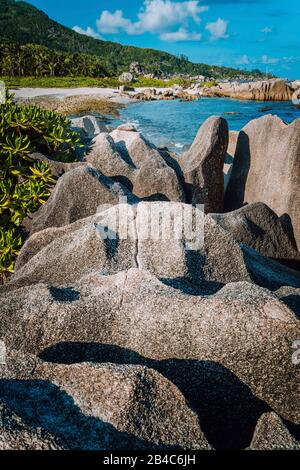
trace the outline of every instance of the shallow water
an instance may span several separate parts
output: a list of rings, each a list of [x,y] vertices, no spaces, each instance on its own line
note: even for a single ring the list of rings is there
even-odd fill
[[[222,116],[227,119],[230,130],[240,130],[251,120],[262,116],[266,114],[275,114],[288,123],[300,117],[300,109],[295,108],[291,102],[266,102],[242,101],[225,98],[203,98],[199,100],[191,102],[169,101],[158,101],[133,103],[124,108],[120,112],[120,118],[111,120],[111,125],[117,126],[125,122],[134,124],[138,130],[142,132],[147,139],[159,147],[167,147],[171,150],[180,153],[192,143],[197,132],[201,124],[210,116],[215,115]],[[227,113],[237,113],[235,114],[225,114]]]

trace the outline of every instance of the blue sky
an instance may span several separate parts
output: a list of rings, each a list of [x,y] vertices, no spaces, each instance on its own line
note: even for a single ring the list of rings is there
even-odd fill
[[[300,0],[148,0],[88,0],[84,2],[77,0],[29,0],[30,3],[46,12],[53,19],[80,32],[104,39],[127,44],[164,50],[176,54],[186,54],[191,61],[244,68],[249,70],[256,68],[292,79],[300,78],[300,37],[299,33],[300,17]]]

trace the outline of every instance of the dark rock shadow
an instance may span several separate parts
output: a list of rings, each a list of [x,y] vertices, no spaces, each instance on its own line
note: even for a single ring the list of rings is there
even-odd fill
[[[125,186],[131,193],[133,189],[133,185],[131,181],[126,176],[120,175],[115,175],[117,176],[112,176],[111,179],[116,182],[119,183],[124,186]]]
[[[130,166],[134,169],[136,169],[137,168],[132,159],[127,149],[126,142],[122,140],[120,141],[118,141],[115,145],[120,154],[121,158]]]
[[[185,253],[186,265],[188,269],[188,277],[168,278],[160,278],[160,281],[167,285],[176,289],[186,294],[196,296],[206,296],[213,295],[225,286],[223,283],[211,281],[206,281],[203,271],[203,266],[205,262],[205,257],[195,250],[186,250]]]
[[[270,410],[268,405],[254,396],[249,387],[242,382],[230,370],[218,363],[207,361],[173,359],[160,361],[146,358],[131,350],[108,344],[64,342],[54,345],[46,349],[40,354],[40,358],[50,362],[68,364],[84,362],[127,364],[141,365],[154,369],[176,385],[181,391],[190,407],[198,415],[200,425],[206,437],[212,446],[217,449],[244,449],[250,445],[255,427],[261,414]]]
[[[244,131],[240,131],[237,142],[236,150],[233,162],[231,176],[225,193],[224,204],[224,211],[229,212],[237,209],[243,206],[244,202],[245,188],[248,175],[250,169],[251,161],[249,138]]]
[[[80,299],[80,293],[72,288],[71,287],[67,288],[61,288],[50,286],[49,291],[55,301],[62,302],[74,302]]]
[[[165,194],[161,193],[155,193],[157,194],[152,194],[152,195],[141,198],[141,201],[148,202],[154,202],[158,201],[165,202],[170,202],[170,200]]]
[[[286,213],[279,217],[279,219],[283,228],[285,232],[289,238],[293,245],[294,249],[298,251],[297,244],[295,237],[293,225],[290,217],[289,214]]]
[[[284,286],[288,286],[296,288],[300,288],[300,274],[298,271],[270,258],[265,257],[253,249],[242,243],[241,245],[244,261],[248,272],[253,282],[258,285],[274,292]]]
[[[16,414],[29,426],[34,429],[40,428],[52,434],[60,445],[70,450],[116,450],[139,449],[144,450],[167,449],[171,447],[152,444],[127,433],[118,431],[111,425],[97,418],[85,415],[75,403],[72,397],[55,385],[48,381],[38,380],[0,380],[0,401]]]
[[[280,298],[280,300],[286,304],[295,314],[299,319],[300,321],[300,295],[292,295],[292,294]]]

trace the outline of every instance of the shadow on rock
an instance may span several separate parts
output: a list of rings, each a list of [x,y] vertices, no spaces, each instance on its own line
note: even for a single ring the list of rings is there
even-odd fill
[[[55,385],[48,381],[38,380],[27,381],[15,380],[0,380],[0,401],[16,414],[21,417],[24,422],[34,429],[40,427],[55,436],[62,447],[72,450],[109,450],[140,449],[144,450],[167,449],[172,449],[166,446],[158,446],[123,432],[119,432],[111,425],[97,418],[85,415],[75,403],[72,397]]]
[[[131,350],[108,344],[65,342],[49,347],[40,354],[40,358],[50,362],[68,364],[84,362],[127,364],[144,366],[154,369],[176,385],[181,391],[190,407],[198,415],[201,428],[211,445],[217,449],[242,449],[248,447],[251,441],[256,424],[261,414],[270,410],[267,404],[255,397],[248,386],[242,382],[228,369],[218,363],[207,361],[171,359],[159,361],[146,358]]]

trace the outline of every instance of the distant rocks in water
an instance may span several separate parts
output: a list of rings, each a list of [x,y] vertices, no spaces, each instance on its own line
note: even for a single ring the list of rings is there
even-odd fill
[[[204,96],[229,97],[231,98],[245,100],[270,101],[291,101],[294,91],[291,85],[287,82],[281,79],[270,79],[272,80],[267,80],[245,83],[231,82],[219,84],[210,88],[204,88],[203,93]]]
[[[83,119],[78,125],[93,139],[84,161],[71,164],[56,162],[59,178],[48,201],[27,222],[28,237],[20,252],[15,271],[8,284],[0,287],[0,339],[6,346],[6,363],[0,366],[0,449],[170,450],[247,449],[251,450],[298,449],[300,445],[300,395],[298,370],[292,359],[294,342],[300,338],[300,325],[299,217],[299,120],[288,126],[277,118],[269,116],[250,122],[241,132],[229,132],[226,119],[212,116],[201,127],[191,147],[180,157],[151,144],[130,124],[124,124],[111,132],[104,132]]]
[[[185,89],[179,86],[174,86],[173,88],[169,88],[160,90],[154,89],[156,88],[146,89],[138,92],[132,95],[133,99],[141,101],[170,100],[180,99],[182,101],[193,101],[199,99],[201,95],[197,92],[189,88]]]

